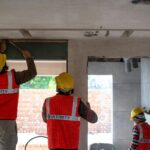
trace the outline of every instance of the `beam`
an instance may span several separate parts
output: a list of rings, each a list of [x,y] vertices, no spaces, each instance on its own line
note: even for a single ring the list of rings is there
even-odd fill
[[[130,30],[132,29],[128,30],[125,30],[122,35],[122,37],[130,37],[131,35],[134,31],[135,30]]]
[[[146,29],[138,28],[133,28],[135,29],[131,28],[127,29],[123,28],[25,28],[27,29],[19,28],[0,28],[0,31],[16,31],[21,30],[19,31],[23,30],[28,32],[31,31],[108,31],[106,30],[113,31],[127,31],[125,30],[132,31],[142,31],[140,32],[145,31],[150,31],[150,28],[144,28]]]
[[[32,36],[30,32],[28,30],[24,29],[20,29],[19,31],[23,36],[25,38],[31,38]]]

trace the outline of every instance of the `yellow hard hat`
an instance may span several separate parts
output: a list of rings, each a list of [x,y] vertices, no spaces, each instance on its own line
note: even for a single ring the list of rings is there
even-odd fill
[[[6,62],[6,55],[1,53],[0,54],[0,68],[1,70],[4,66]]]
[[[68,91],[72,90],[74,87],[74,82],[73,77],[68,73],[64,72],[60,74],[58,75],[60,76],[55,77],[57,88],[67,92]]]
[[[140,114],[140,113],[144,113],[144,109],[143,109],[140,107],[134,107],[131,111],[131,113],[130,120],[133,121],[134,117]]]

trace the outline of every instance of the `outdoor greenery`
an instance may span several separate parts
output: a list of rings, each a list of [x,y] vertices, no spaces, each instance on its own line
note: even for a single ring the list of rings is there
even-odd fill
[[[56,89],[56,85],[54,76],[36,76],[36,77],[28,82],[21,85],[21,88],[24,89],[49,89],[54,90]],[[89,75],[88,78],[88,89],[107,89],[112,88],[112,77],[110,76],[101,76]]]
[[[22,89],[50,89],[55,90],[56,89],[56,85],[55,81],[54,76],[36,76],[36,77],[28,82],[25,83],[20,86]]]

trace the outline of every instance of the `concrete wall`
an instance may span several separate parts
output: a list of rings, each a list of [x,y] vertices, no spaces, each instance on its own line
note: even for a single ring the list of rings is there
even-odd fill
[[[150,97],[150,93],[149,95],[150,87],[150,68],[149,70],[150,63],[150,59],[148,58],[145,58],[141,59],[141,104],[142,106],[148,108],[149,110],[150,106],[150,101],[149,103]],[[150,123],[150,115],[146,115],[147,122]]]
[[[87,101],[87,57],[90,56],[95,56],[100,57],[104,56],[110,58],[126,57],[145,56],[150,56],[149,47],[150,47],[149,38],[136,39],[128,38],[103,38],[105,39],[93,40],[71,40],[69,41],[68,50],[69,48],[68,57],[68,71],[73,74],[73,75],[75,79],[75,94],[80,95],[84,101]],[[82,119],[81,126],[81,139],[82,143],[80,145],[80,149],[83,150],[87,150],[87,123],[83,120]],[[127,112],[124,117],[128,120],[128,112]],[[123,145],[124,141],[122,141]],[[123,125],[124,126],[127,124]]]
[[[57,75],[61,73],[62,72],[66,71],[66,61],[35,61],[36,68],[37,70],[37,74],[40,75]],[[9,60],[8,59],[7,64],[9,67],[9,69],[15,68],[16,71],[22,71],[22,69],[27,69],[27,66],[25,61],[17,61]]]
[[[144,108],[144,106],[150,108],[150,102],[148,101],[150,98],[149,92],[150,90],[150,68],[149,70],[150,63],[150,59],[146,58],[142,58],[144,59],[141,59],[141,80],[142,94],[142,101],[141,103]]]

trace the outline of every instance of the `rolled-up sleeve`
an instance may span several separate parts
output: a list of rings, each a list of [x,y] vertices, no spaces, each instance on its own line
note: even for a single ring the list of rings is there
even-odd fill
[[[26,59],[27,66],[27,70],[19,71],[15,71],[15,79],[17,84],[19,85],[28,81],[34,78],[37,74],[36,67],[34,61],[34,59],[33,58],[30,58]]]
[[[46,110],[45,103],[44,101],[42,108],[42,118],[44,122],[47,122],[46,115]]]
[[[96,123],[98,119],[97,114],[83,103],[84,102],[80,101],[78,112],[79,112],[80,116],[86,120],[91,123]]]
[[[133,127],[132,132],[132,141],[131,141],[129,150],[136,150],[138,146],[139,136],[139,132],[137,127],[135,127],[137,126]]]

